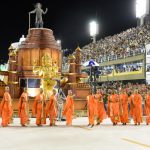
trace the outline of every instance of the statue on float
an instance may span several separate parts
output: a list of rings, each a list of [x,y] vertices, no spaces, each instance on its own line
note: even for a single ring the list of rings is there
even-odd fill
[[[45,12],[42,8],[42,4],[40,3],[36,3],[35,8],[34,10],[29,12],[29,30],[30,28],[30,14],[36,13],[34,14],[36,14],[35,23],[35,27],[38,28],[43,28],[43,23],[44,25],[42,15],[47,13],[48,12],[48,8],[47,7]]]

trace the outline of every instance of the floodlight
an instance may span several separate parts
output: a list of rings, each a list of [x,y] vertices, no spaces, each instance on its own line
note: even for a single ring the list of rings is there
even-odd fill
[[[98,25],[96,21],[92,21],[91,23],[90,21],[90,36],[92,36],[92,37],[97,35],[98,33]]]
[[[147,0],[136,0],[136,17],[139,18],[144,17],[142,16],[146,15],[147,7]]]
[[[57,40],[57,44],[60,45],[61,45],[61,40]]]

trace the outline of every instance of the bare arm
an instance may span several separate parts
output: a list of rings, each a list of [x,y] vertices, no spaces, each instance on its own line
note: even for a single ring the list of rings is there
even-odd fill
[[[29,12],[29,14],[32,14],[36,12],[36,9],[34,9],[34,10]]]

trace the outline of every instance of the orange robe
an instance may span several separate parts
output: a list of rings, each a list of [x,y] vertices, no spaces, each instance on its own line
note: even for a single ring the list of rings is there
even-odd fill
[[[132,98],[132,94],[129,98],[130,110],[130,115],[132,118],[133,114],[133,107]]]
[[[72,125],[72,122],[74,110],[74,101],[72,96],[67,96],[66,100],[66,104],[63,112],[63,116],[66,116],[66,124],[68,125]]]
[[[0,106],[0,112],[2,117],[2,121],[1,125],[4,127],[8,126],[8,125],[10,122],[12,115],[13,111],[12,108],[11,97],[9,93],[7,92],[5,92]]]
[[[111,119],[112,123],[116,123],[120,122],[120,115],[119,100],[119,96],[117,94],[113,94],[109,96],[109,115]]]
[[[126,94],[121,94],[119,95],[120,105],[120,115],[121,123],[128,123],[128,95]]]
[[[101,94],[96,94],[95,97],[96,106],[96,110],[97,122],[100,123],[106,118],[106,111],[105,110],[103,101],[102,96]]]
[[[146,99],[145,103],[144,112],[146,116],[146,123],[149,124],[150,122],[150,95],[146,95]]]
[[[135,124],[143,122],[142,121],[142,96],[139,94],[132,94],[130,100],[131,100],[132,110],[131,108],[132,112],[132,116]]]
[[[57,112],[56,103],[56,97],[53,95],[50,96],[50,101],[48,102],[46,110],[46,114],[49,116],[50,120],[50,125],[54,125],[55,124],[55,120],[57,116]]]
[[[90,125],[94,125],[94,120],[95,114],[96,110],[95,112],[96,106],[95,100],[93,95],[89,95],[88,97],[87,95],[87,103],[88,115],[89,123]]]
[[[109,98],[110,100],[110,95],[106,98],[108,98],[107,105],[107,114],[109,118],[110,116],[110,105]]]
[[[20,121],[21,125],[24,125],[28,123],[29,119],[28,113],[29,109],[28,111],[29,107],[28,102],[28,93],[23,92],[20,98],[19,103],[18,110],[18,114],[20,118]]]
[[[40,94],[37,96],[36,97],[34,101],[32,111],[33,115],[36,115],[36,123],[38,126],[44,124],[46,124],[46,115],[45,110],[46,108],[45,107],[46,105],[45,98],[44,94]]]

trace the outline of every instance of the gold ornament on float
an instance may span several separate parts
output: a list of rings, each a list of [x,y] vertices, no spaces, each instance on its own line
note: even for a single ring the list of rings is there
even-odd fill
[[[19,49],[15,49],[12,45],[9,47],[9,54],[7,55],[12,56],[17,56],[18,50]]]
[[[54,61],[52,59],[49,55],[49,54],[46,53],[42,58],[41,66],[38,66],[38,61],[36,60],[34,60],[33,68],[33,72],[36,74],[38,74],[41,78],[42,76],[42,81],[41,85],[42,83],[41,87],[43,88],[44,92],[46,95],[47,96],[48,96],[50,91],[52,91],[53,88],[56,83],[55,79],[56,79],[60,78],[59,74],[58,70],[59,72],[59,69],[57,63]]]

